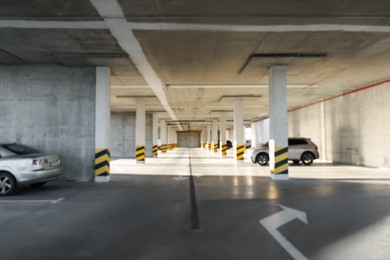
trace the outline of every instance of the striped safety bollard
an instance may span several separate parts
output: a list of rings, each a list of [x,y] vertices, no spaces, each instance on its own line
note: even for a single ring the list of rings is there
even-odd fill
[[[223,144],[222,147],[222,155],[227,155],[227,151],[228,147],[227,144]]]
[[[270,171],[274,174],[288,174],[288,147],[275,147],[275,151],[274,155],[275,157],[275,161],[274,168]]]
[[[158,145],[153,145],[153,156],[157,156],[158,154]]]
[[[167,151],[167,144],[162,144],[161,147],[161,151],[164,153],[168,152]]]
[[[246,145],[247,144],[239,144],[241,145],[237,145],[236,152],[236,159],[238,160],[242,160],[244,159],[244,155],[243,157],[245,151]]]
[[[136,159],[137,163],[141,163],[145,161],[145,146],[136,146]]]
[[[213,148],[214,152],[218,152],[218,144],[214,144],[214,150]]]
[[[94,160],[95,166],[95,176],[108,176],[110,173],[110,149],[95,149],[95,162]]]

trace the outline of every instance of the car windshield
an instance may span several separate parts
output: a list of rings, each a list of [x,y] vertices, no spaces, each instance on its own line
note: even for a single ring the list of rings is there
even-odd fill
[[[21,155],[25,155],[30,154],[39,153],[41,152],[31,147],[24,145],[14,143],[16,144],[12,144],[4,145],[2,146],[16,154]]]

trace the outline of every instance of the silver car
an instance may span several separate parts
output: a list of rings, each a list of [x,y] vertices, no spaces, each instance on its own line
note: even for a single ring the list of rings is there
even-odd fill
[[[288,159],[293,161],[297,165],[301,160],[304,165],[311,165],[313,162],[313,160],[319,158],[319,154],[317,145],[316,145],[308,138],[288,138]],[[267,165],[269,161],[269,147],[267,142],[259,147],[254,148],[246,150],[246,157],[250,157],[253,163],[257,163],[263,166]]]
[[[55,154],[46,154],[28,146],[15,143],[10,144],[0,144],[0,196],[8,195],[14,192],[16,188],[29,183],[32,186],[42,186],[48,181],[55,179],[60,175],[62,168],[60,157]]]

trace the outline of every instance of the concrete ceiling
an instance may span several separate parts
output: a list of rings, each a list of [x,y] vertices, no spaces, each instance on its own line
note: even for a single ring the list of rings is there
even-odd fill
[[[227,119],[233,119],[233,101],[238,98],[244,100],[245,120],[249,122],[268,116],[268,68],[274,64],[286,64],[288,69],[288,108],[293,109],[375,82],[390,78],[390,0],[330,0],[326,1],[300,0],[240,0],[217,0],[213,1],[199,0],[92,0],[88,1],[36,0],[15,1],[5,0],[0,2],[0,64],[59,64],[67,66],[86,66],[107,65],[112,69],[112,111],[134,111],[136,98],[145,98],[147,111],[160,112],[160,118],[192,121],[191,130],[204,127],[206,121],[218,117],[221,112],[227,113]],[[291,57],[277,57],[287,54]]]

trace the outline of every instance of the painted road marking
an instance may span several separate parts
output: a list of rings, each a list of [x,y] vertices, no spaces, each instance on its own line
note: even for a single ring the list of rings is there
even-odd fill
[[[259,221],[282,247],[295,259],[308,259],[291,244],[277,229],[279,227],[297,218],[306,224],[308,224],[306,213],[301,211],[297,210],[278,204],[283,210],[263,219]]]
[[[0,200],[0,203],[47,203],[56,204],[66,199],[64,198],[58,198],[60,199],[52,200]]]
[[[190,174],[189,179],[190,198],[191,206],[191,229],[194,230],[199,230],[200,228],[199,217],[197,204],[194,177],[192,172],[192,168],[191,157],[190,149],[188,147],[189,167]]]
[[[172,177],[173,180],[178,181],[183,181],[188,179],[190,177],[186,177],[181,175],[177,177]]]

